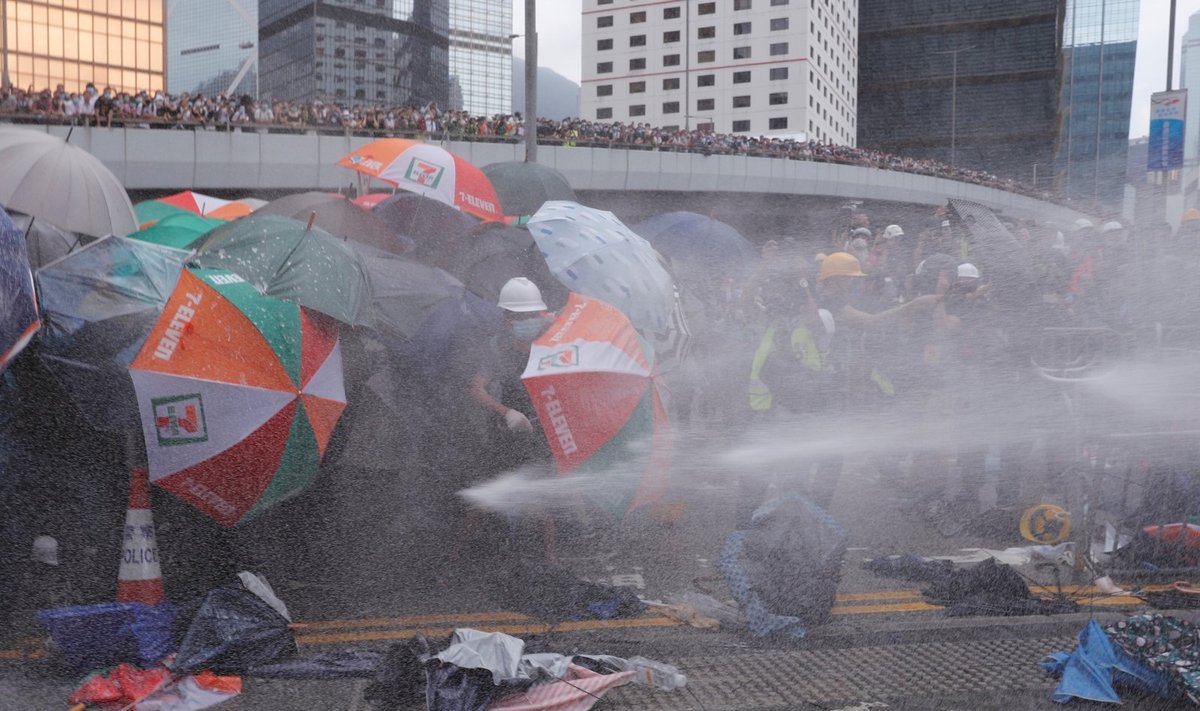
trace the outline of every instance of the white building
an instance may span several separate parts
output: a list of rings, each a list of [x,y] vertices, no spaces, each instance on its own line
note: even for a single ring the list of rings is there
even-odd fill
[[[686,128],[711,128],[720,133],[799,136],[842,145],[854,145],[856,139],[858,18],[857,0],[583,0],[581,117],[587,119]]]
[[[1180,88],[1188,90],[1185,120],[1185,135],[1184,160],[1186,166],[1196,166],[1200,155],[1200,11],[1189,17],[1188,31],[1183,36],[1181,55]]]

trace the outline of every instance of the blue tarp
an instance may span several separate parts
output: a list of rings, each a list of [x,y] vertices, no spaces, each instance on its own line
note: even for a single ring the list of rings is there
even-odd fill
[[[1066,703],[1075,698],[1110,703],[1121,703],[1117,687],[1127,687],[1153,693],[1163,698],[1170,698],[1173,694],[1168,676],[1135,660],[1115,645],[1097,622],[1091,619],[1079,634],[1076,649],[1071,652],[1059,651],[1040,664],[1043,669],[1053,674],[1061,674],[1061,680],[1052,697],[1056,702]]]

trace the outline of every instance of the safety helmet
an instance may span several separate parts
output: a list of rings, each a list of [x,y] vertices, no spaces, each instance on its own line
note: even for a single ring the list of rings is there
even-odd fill
[[[872,235],[870,229],[863,227],[859,227],[852,230],[851,235],[853,237],[859,237],[870,238]]]
[[[893,224],[885,227],[884,236],[888,239],[892,239],[903,236],[905,234],[902,228],[899,225]]]
[[[1078,232],[1093,228],[1094,224],[1087,218],[1078,218],[1073,224],[1072,232]]]
[[[1189,208],[1182,214],[1182,221],[1186,222],[1195,221],[1200,221],[1200,209],[1194,208]]]
[[[546,311],[548,308],[543,300],[540,290],[532,281],[524,277],[514,277],[507,281],[501,289],[497,304],[499,308],[512,312],[519,313]]]
[[[866,276],[861,270],[860,262],[854,255],[844,252],[836,252],[827,256],[822,262],[818,280],[823,281],[829,277],[835,276],[856,277]]]
[[[974,265],[970,263],[962,263],[957,268],[957,275],[959,279],[978,279],[980,275],[978,268]]]
[[[1107,221],[1101,226],[1099,232],[1102,235],[1112,232],[1120,231],[1124,229],[1123,225],[1118,221]]]

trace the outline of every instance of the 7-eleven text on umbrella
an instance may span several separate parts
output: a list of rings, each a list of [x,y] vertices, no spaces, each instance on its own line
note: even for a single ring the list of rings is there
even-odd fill
[[[546,412],[549,416],[557,441],[564,455],[571,455],[578,452],[578,448],[563,410],[562,404],[557,397],[554,386],[550,386],[540,392],[542,396],[546,401]]]
[[[161,360],[169,361],[178,347],[180,339],[185,329],[196,314],[195,307],[199,305],[203,298],[203,292],[190,292],[185,295],[187,303],[180,304],[173,318],[156,348],[154,353],[154,357]]]

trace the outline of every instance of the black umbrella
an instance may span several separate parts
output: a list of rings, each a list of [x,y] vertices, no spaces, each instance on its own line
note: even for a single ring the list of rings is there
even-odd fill
[[[471,234],[454,242],[446,244],[431,257],[431,262],[445,269],[463,282],[471,291],[494,304],[504,284],[513,277],[527,277],[541,288],[544,300],[551,309],[559,308],[566,303],[567,288],[551,274],[544,258],[528,230],[522,227],[512,227],[490,224],[478,228]]]
[[[211,590],[205,597],[186,632],[170,668],[175,675],[184,675],[207,669],[216,673],[241,674],[251,668],[273,663],[292,656],[296,653],[296,643],[287,619],[261,598],[240,584],[232,584]]]
[[[477,220],[448,205],[433,199],[412,193],[401,192],[379,203],[373,209],[373,213],[382,219],[395,234],[410,238],[415,242],[413,256],[423,261],[422,255],[437,249],[448,240],[452,240],[468,232],[478,224]]]
[[[339,194],[310,191],[291,195],[272,201],[255,212],[261,214],[275,214],[305,222],[312,218],[314,225],[339,238],[354,240],[388,252],[403,254],[413,247],[411,240],[397,234],[379,215],[356,204]]]
[[[24,231],[27,250],[31,266],[36,269],[46,265],[68,254],[85,245],[95,241],[96,238],[63,230],[43,220],[35,219],[27,215],[16,212],[10,212],[10,216],[17,228]]]
[[[566,200],[577,202],[577,198],[567,179],[555,169],[536,163],[517,161],[488,164],[482,170],[492,183],[501,202],[502,209],[506,215],[532,215],[538,211],[544,202],[552,200]]]

